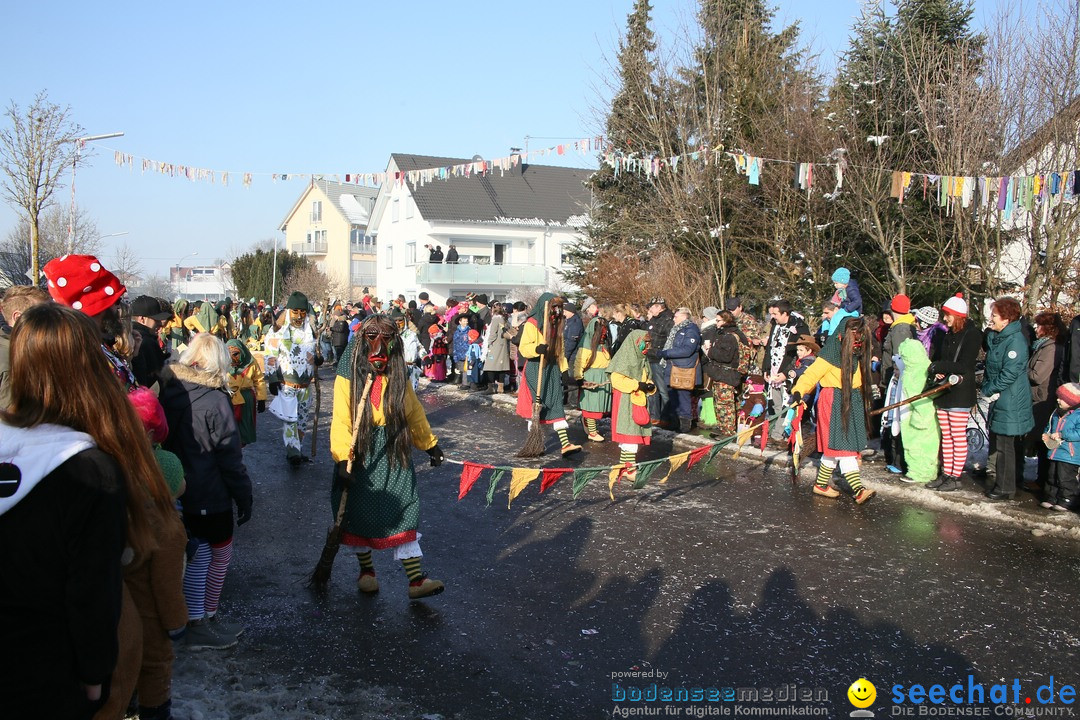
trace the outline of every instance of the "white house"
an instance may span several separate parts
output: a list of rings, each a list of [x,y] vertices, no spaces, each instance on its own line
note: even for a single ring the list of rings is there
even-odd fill
[[[227,262],[216,265],[208,265],[188,267],[170,267],[170,281],[175,297],[190,300],[221,300],[228,296],[236,300],[236,290],[232,280],[231,267]]]
[[[468,292],[484,293],[493,299],[511,299],[522,291],[566,286],[559,277],[568,250],[578,243],[589,213],[591,194],[584,184],[592,170],[518,163],[505,171],[495,168],[485,173],[431,180],[425,183],[387,182],[380,189],[367,231],[377,242],[377,294],[383,301],[401,295],[414,300],[420,291],[428,291],[431,301],[440,305],[448,297],[462,297]],[[472,159],[392,154],[387,169],[388,174],[471,163]],[[441,247],[444,255],[454,246],[458,254],[457,263],[429,263],[429,248]]]

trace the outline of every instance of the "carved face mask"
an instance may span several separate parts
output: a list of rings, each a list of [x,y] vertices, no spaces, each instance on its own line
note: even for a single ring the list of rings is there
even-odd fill
[[[646,334],[639,339],[638,344],[638,349],[641,355],[645,357],[651,348],[651,340],[650,335]]]
[[[228,350],[232,366],[238,369],[241,365],[242,359],[242,354],[240,349],[229,345]]]
[[[306,320],[308,314],[306,310],[298,309],[290,309],[289,314],[290,324],[296,328],[301,328]]]
[[[384,374],[388,365],[388,355],[393,348],[395,335],[391,333],[382,333],[375,329],[364,330],[364,336],[368,345],[368,361],[377,374]]]

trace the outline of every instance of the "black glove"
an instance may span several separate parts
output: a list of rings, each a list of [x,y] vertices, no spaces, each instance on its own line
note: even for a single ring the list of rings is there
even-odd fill
[[[236,520],[237,526],[241,526],[251,519],[252,506],[250,498],[249,500],[243,502],[237,501],[237,515]]]
[[[335,489],[341,489],[349,487],[353,481],[353,477],[351,473],[347,471],[348,462],[344,460],[335,464],[334,483]]]
[[[535,350],[538,355],[542,355],[546,354],[548,348],[546,344],[542,343],[535,346]]]
[[[801,392],[797,391],[792,391],[789,396],[791,405],[795,405],[802,401],[802,397]]]
[[[278,395],[281,384],[280,382],[271,382],[268,387],[270,394],[275,396]]]
[[[323,365],[325,361],[325,359],[321,353],[316,353],[314,358],[315,366],[319,367]]]
[[[266,411],[266,400],[257,400],[257,413],[262,413]]]
[[[430,458],[430,463],[432,467],[436,467],[442,464],[444,459],[444,456],[442,451],[438,444],[427,450]]]
[[[646,382],[639,382],[638,389],[643,392],[650,393],[654,391],[656,386],[652,383]]]

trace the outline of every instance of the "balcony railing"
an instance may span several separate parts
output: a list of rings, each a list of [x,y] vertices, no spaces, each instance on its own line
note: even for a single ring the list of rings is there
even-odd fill
[[[547,285],[547,267],[539,264],[478,264],[416,263],[417,282],[422,285],[447,284],[485,286],[522,286]]]
[[[327,252],[327,247],[328,243],[325,241],[319,241],[317,242],[306,242],[294,243],[290,245],[290,250],[295,253],[305,255],[310,254],[325,255]]]

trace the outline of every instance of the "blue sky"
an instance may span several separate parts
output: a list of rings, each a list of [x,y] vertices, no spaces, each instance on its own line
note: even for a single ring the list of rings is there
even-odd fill
[[[144,272],[163,274],[183,256],[198,251],[197,261],[210,262],[282,234],[276,229],[305,186],[302,180],[273,183],[266,173],[381,172],[391,152],[491,158],[504,156],[526,138],[587,138],[601,129],[597,114],[605,105],[608,62],[634,0],[548,0],[544,2],[415,2],[409,3],[325,2],[309,6],[277,2],[103,3],[95,5],[44,1],[8,4],[3,14],[7,31],[0,47],[0,100],[25,106],[44,88],[54,103],[71,106],[74,119],[90,134],[124,131],[124,137],[101,141],[92,161],[77,174],[77,201],[97,223],[100,234],[127,233],[104,241],[103,264],[122,242],[142,254]],[[779,0],[777,21],[801,20],[804,33],[832,66],[859,8],[858,0]],[[112,150],[167,162],[232,173],[228,187],[115,167]],[[691,0],[654,0],[654,27],[661,42],[679,36],[698,6]],[[0,238],[17,223],[16,210],[1,206]],[[565,156],[564,163],[594,167],[593,158]],[[979,0],[978,20],[1000,0]],[[257,173],[250,188],[240,185],[241,172]],[[59,202],[67,208],[71,192],[63,190]],[[560,140],[532,140],[532,148]]]

